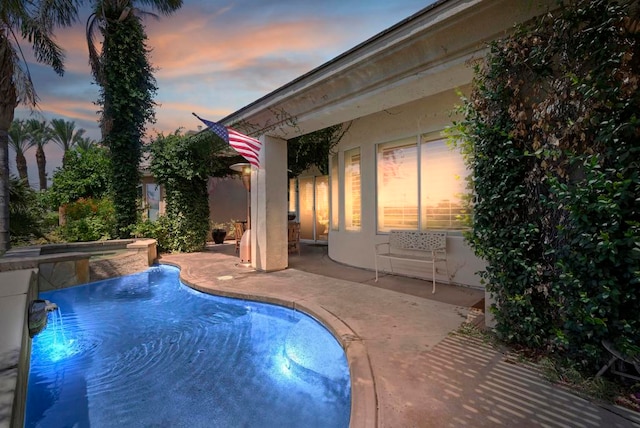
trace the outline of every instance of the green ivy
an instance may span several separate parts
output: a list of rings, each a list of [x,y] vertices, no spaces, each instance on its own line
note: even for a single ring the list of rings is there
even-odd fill
[[[153,98],[157,90],[156,83],[149,60],[149,51],[146,45],[147,38],[139,17],[132,13],[124,19],[108,19],[108,24],[103,28],[104,38],[101,65],[103,79],[98,103],[102,106],[101,124],[105,145],[109,148],[111,157],[113,197],[116,214],[117,228],[119,237],[128,237],[131,225],[135,224],[137,216],[137,187],[140,181],[139,165],[142,151],[142,138],[145,133],[145,124],[155,122]]]
[[[290,179],[296,177],[313,166],[317,167],[321,174],[326,175],[329,173],[329,158],[334,148],[349,129],[351,125],[340,124],[332,126],[291,139],[287,141],[288,167]]]
[[[178,131],[166,136],[161,134],[150,144],[151,162],[151,170],[158,183],[164,186],[166,198],[166,218],[161,218],[162,232],[162,247],[169,251],[191,252],[201,250],[206,244],[209,227],[209,213],[207,183],[209,177],[223,173],[230,174],[229,164],[230,158],[218,155],[228,150],[227,144],[209,132],[192,135],[181,135]]]
[[[604,0],[578,0],[544,15],[535,24],[517,29],[511,36],[491,44],[485,62],[476,66],[472,93],[460,109],[464,120],[454,125],[454,132],[461,136],[460,146],[473,173],[471,180],[473,227],[466,237],[478,255],[489,263],[481,277],[497,302],[493,308],[499,336],[508,341],[544,351],[564,354],[591,371],[607,358],[600,341],[612,339],[621,350],[631,355],[640,351],[640,156],[640,89],[639,14],[634,2],[615,3]]]

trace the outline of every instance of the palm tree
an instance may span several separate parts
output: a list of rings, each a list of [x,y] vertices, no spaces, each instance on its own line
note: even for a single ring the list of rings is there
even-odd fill
[[[153,123],[155,118],[153,98],[157,90],[156,83],[149,60],[149,50],[146,44],[147,37],[140,17],[148,13],[136,8],[136,4],[148,6],[164,15],[169,15],[181,7],[183,0],[93,0],[94,10],[87,22],[86,30],[91,68],[95,81],[101,88],[98,104],[102,107],[100,123],[103,143],[110,151],[111,159],[113,194],[118,234],[123,238],[129,236],[128,227],[136,221],[137,213],[137,186],[140,180],[139,165],[142,152],[142,141],[147,123]],[[101,38],[101,50],[96,42],[97,37]]]
[[[90,148],[93,146],[97,146],[98,144],[97,142],[89,137],[81,137],[76,141],[75,148],[77,149],[86,151],[91,149]]]
[[[32,141],[28,126],[23,120],[16,120],[12,122],[9,131],[9,145],[14,149],[16,157],[16,166],[20,179],[25,181],[28,186],[28,172],[27,163],[25,155],[25,152],[35,144]]]
[[[63,52],[53,39],[53,32],[56,26],[70,26],[77,18],[77,10],[80,0],[14,0],[8,1],[2,0],[0,4],[0,255],[10,248],[9,231],[9,197],[8,131],[14,118],[14,110],[21,102],[34,108],[37,103],[37,96],[19,44],[19,40],[26,40],[31,44],[36,61],[51,66],[57,74],[62,75],[64,70],[63,61]]]
[[[68,151],[75,147],[75,146],[83,137],[86,130],[82,128],[76,130],[74,121],[66,121],[62,119],[51,119],[51,140],[57,144],[62,148],[63,152],[62,166],[64,167],[65,163],[65,159]]]
[[[44,147],[51,139],[51,130],[46,121],[39,121],[35,119],[30,119],[26,122],[30,132],[31,140],[36,148],[36,160],[38,169],[39,185],[40,190],[47,190],[46,162],[46,156],[44,151]]]

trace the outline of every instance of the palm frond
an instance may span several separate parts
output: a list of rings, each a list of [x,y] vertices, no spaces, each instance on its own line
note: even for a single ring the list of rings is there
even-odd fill
[[[34,85],[27,67],[26,62],[20,60],[14,50],[13,75],[13,80],[19,104],[25,104],[35,108],[39,100],[35,90]]]
[[[39,19],[33,19],[29,17],[25,17],[22,21],[21,29],[22,37],[32,44],[36,60],[41,63],[51,66],[58,75],[64,75],[64,51],[54,40],[51,33],[51,28],[46,23]]]
[[[70,26],[78,20],[78,9],[83,2],[79,0],[60,0],[56,1],[50,0],[48,1],[41,1],[37,3],[37,10],[36,14],[40,21],[47,23],[50,28],[58,26],[59,27],[66,27]]]
[[[141,5],[148,6],[164,15],[169,15],[178,10],[182,6],[183,2],[182,0],[140,0],[136,1],[134,0],[133,2]]]
[[[96,12],[92,13],[89,17],[85,28],[88,47],[89,55],[89,62],[94,78],[99,85],[104,81],[99,52],[98,51],[96,41],[96,35],[100,33],[100,19],[98,14],[102,10],[97,8]]]

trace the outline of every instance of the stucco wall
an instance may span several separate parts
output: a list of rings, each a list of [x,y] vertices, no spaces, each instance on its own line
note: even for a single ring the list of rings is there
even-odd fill
[[[340,153],[360,146],[361,156],[362,225],[360,231],[332,230],[329,235],[329,256],[334,260],[353,266],[374,269],[374,244],[387,241],[387,234],[376,234],[376,144],[424,134],[439,133],[454,120],[452,112],[456,104],[460,104],[460,99],[453,89],[426,98],[354,120],[349,131],[336,148]],[[480,279],[476,273],[484,267],[483,261],[477,258],[464,240],[460,232],[450,232],[447,242],[449,274],[453,276],[452,283],[477,287],[481,286]],[[394,263],[394,271],[411,276],[430,278],[429,269],[424,269],[424,265],[398,262]],[[438,272],[437,279],[446,281],[446,274]],[[344,217],[341,211],[340,223],[344,225]],[[461,92],[467,92],[470,88],[464,87]]]
[[[208,185],[209,201],[210,217],[213,222],[220,223],[228,223],[231,219],[238,220],[246,220],[247,216],[247,193],[242,182],[239,175],[222,178],[209,178]]]

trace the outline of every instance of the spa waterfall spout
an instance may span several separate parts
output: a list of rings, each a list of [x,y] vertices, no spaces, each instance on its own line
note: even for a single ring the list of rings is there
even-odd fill
[[[58,309],[57,305],[47,300],[35,300],[30,303],[28,314],[28,322],[29,336],[32,338],[39,333],[46,327],[48,318],[48,313]]]

